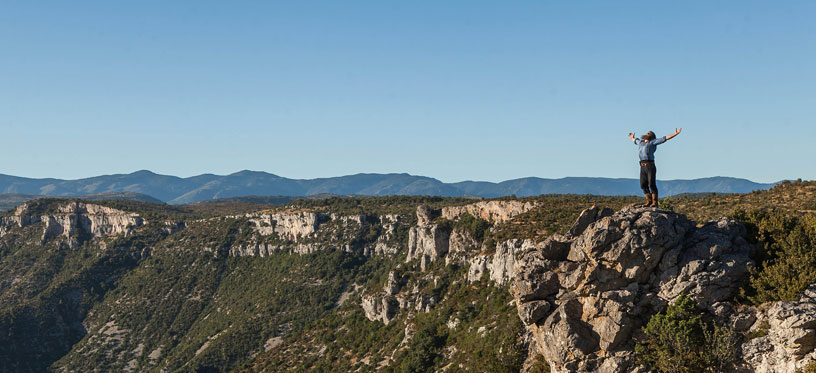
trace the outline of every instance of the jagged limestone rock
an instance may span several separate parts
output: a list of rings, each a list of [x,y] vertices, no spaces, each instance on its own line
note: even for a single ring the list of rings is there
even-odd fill
[[[526,250],[519,260],[510,290],[516,299],[520,317],[536,338],[536,346],[555,372],[627,372],[639,369],[634,362],[632,335],[653,315],[685,291],[703,306],[713,310],[714,304],[735,296],[742,278],[753,264],[748,255],[752,247],[742,238],[746,230],[738,223],[725,218],[699,227],[683,215],[651,208],[626,208],[614,214],[594,207],[583,212],[568,236],[552,237],[537,249]],[[541,311],[542,302],[552,305],[547,311]],[[570,252],[564,257],[564,248],[568,243]]]
[[[498,245],[495,252],[487,265],[487,269],[490,275],[490,279],[498,285],[504,285],[510,282],[513,278],[516,272],[516,255],[535,246],[528,240],[513,239],[504,242]]]
[[[427,263],[432,262],[442,257],[448,252],[450,233],[450,228],[433,224],[429,225],[412,227],[409,232],[408,253],[404,262],[409,262],[415,259],[420,259],[422,270],[425,270]]]
[[[279,212],[281,213],[263,214],[257,214],[251,215],[249,221],[255,225],[255,230],[262,235],[266,235],[277,234],[280,238],[296,241],[309,235],[315,233],[321,224],[331,219],[331,217],[325,214],[312,212]]]
[[[419,205],[416,212],[418,225],[410,228],[409,232],[408,251],[405,261],[406,263],[416,259],[420,260],[421,269],[424,270],[428,264],[442,257],[448,252],[449,248],[451,231],[450,227],[430,223],[440,214],[440,210],[435,210],[425,205]]]
[[[43,241],[59,237],[69,238],[79,233],[87,234],[90,238],[110,236],[120,234],[129,234],[133,229],[146,224],[145,220],[135,213],[130,213],[109,207],[77,201],[71,201],[58,206],[57,211],[52,214],[42,215],[30,215],[28,202],[17,207],[13,215],[6,217],[0,218],[0,236],[4,235],[15,226],[22,228],[35,223],[44,222],[45,226],[41,239]]]
[[[538,245],[538,252],[541,257],[545,259],[560,261],[566,260],[570,250],[570,238],[566,236],[555,235],[548,238],[543,242]]]
[[[388,296],[384,296],[364,295],[362,297],[362,301],[361,305],[365,315],[370,321],[381,321],[387,325],[395,316],[399,307],[397,302],[394,297]]]
[[[384,286],[384,292],[389,295],[396,295],[400,291],[401,285],[401,279],[396,279],[394,271],[390,271],[386,283]]]
[[[584,210],[579,216],[576,222],[569,231],[569,236],[577,236],[583,233],[586,228],[592,223],[606,216],[611,216],[614,212],[612,209],[605,207],[601,209],[594,205],[588,209]]]
[[[694,230],[690,236],[686,238],[682,249],[675,249],[665,254],[661,262],[658,284],[660,288],[658,295],[661,299],[672,301],[685,292],[700,305],[713,311],[712,304],[729,299],[733,294],[735,284],[739,284],[748,274],[748,269],[752,263],[747,257],[750,247],[744,238],[746,230],[743,225],[732,220],[721,218]]]
[[[478,255],[470,260],[469,270],[468,271],[467,278],[470,283],[479,281],[487,270],[487,263],[488,259],[486,255]]]
[[[536,207],[535,202],[510,200],[508,201],[484,201],[462,206],[451,206],[442,208],[441,213],[442,217],[449,220],[456,220],[462,215],[467,213],[490,222],[504,222],[508,221],[516,216],[531,210]]]
[[[471,237],[469,233],[460,229],[455,229],[450,233],[449,246],[449,250],[445,257],[445,261],[446,265],[450,265],[451,263],[462,264],[467,263],[468,259],[468,256],[479,249],[479,245],[477,241]]]
[[[816,303],[816,284],[812,284],[797,301],[787,302],[774,302],[770,306],[758,311],[754,328],[767,328],[767,332],[763,335],[746,341],[741,348],[744,361],[749,364],[752,370],[759,373],[784,372],[795,372],[816,360]]]
[[[512,239],[498,244],[493,254],[489,255],[478,255],[472,258],[469,262],[468,281],[473,282],[479,281],[484,273],[487,273],[491,281],[501,286],[511,282],[516,273],[516,256],[523,251],[528,251],[535,246],[528,240]]]
[[[537,300],[542,300],[557,293],[562,287],[559,281],[559,276],[554,270],[559,263],[545,259],[536,257],[535,251],[524,256],[517,267],[517,271],[513,281],[510,285],[510,291],[520,303]]]
[[[546,316],[551,307],[551,305],[548,301],[544,300],[536,300],[534,301],[526,302],[518,307],[518,314],[522,321],[526,324],[532,324],[540,320]]]
[[[416,215],[417,217],[417,226],[425,226],[430,224],[433,220],[441,215],[441,211],[433,209],[426,205],[421,205],[417,207]]]
[[[251,242],[227,248],[218,248],[224,250],[231,256],[267,256],[277,251],[299,254],[308,254],[323,250],[339,249],[347,252],[360,251],[364,256],[377,255],[395,255],[398,251],[398,244],[394,242],[397,227],[403,219],[400,215],[392,214],[379,216],[365,215],[346,215],[303,212],[280,212],[276,213],[254,213],[238,217],[246,217],[253,224],[252,228],[262,236],[276,235],[287,242],[277,242],[276,244]],[[337,240],[338,237],[359,235],[369,225],[381,225],[381,233],[374,243],[361,246],[350,245],[347,241]]]

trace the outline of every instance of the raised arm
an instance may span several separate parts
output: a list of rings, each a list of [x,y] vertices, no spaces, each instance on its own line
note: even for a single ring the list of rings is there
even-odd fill
[[[675,133],[666,136],[666,140],[669,140],[673,138],[679,134],[682,130],[682,128],[677,128],[675,132]]]
[[[629,133],[628,136],[631,139],[629,140],[635,141],[636,139],[633,133]]]

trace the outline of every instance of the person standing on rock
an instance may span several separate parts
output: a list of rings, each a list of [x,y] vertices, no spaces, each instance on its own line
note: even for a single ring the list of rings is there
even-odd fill
[[[654,207],[658,207],[658,190],[656,184],[656,169],[654,161],[654,153],[658,145],[678,135],[683,130],[679,127],[673,134],[660,138],[656,138],[655,133],[650,131],[644,135],[639,139],[635,137],[633,133],[628,134],[629,138],[639,147],[640,180],[640,184],[646,198],[646,206]]]

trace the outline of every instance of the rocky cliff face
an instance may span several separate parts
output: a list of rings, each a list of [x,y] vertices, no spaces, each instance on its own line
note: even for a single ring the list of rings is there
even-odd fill
[[[331,219],[328,215],[320,213],[308,212],[281,212],[283,213],[262,214],[258,214],[251,217],[249,221],[255,224],[256,229],[260,234],[265,235],[276,234],[282,238],[287,240],[296,241],[316,232],[320,225]]]
[[[508,200],[506,201],[484,201],[462,206],[455,206],[445,207],[441,209],[441,216],[446,219],[451,220],[456,220],[461,216],[467,213],[490,222],[497,223],[505,222],[510,220],[516,216],[531,210],[536,207],[536,203],[527,201]]]
[[[516,258],[518,254],[535,247],[533,242],[529,240],[513,239],[497,244],[494,253],[477,255],[469,260],[468,281],[473,282],[479,281],[485,273],[491,280],[499,286],[507,285],[514,276],[516,272]]]
[[[255,213],[233,218],[246,218],[255,232],[263,238],[273,238],[267,242],[262,239],[239,243],[223,249],[231,256],[254,256],[267,257],[277,250],[297,254],[309,254],[319,251],[339,248],[346,251],[361,250],[364,255],[391,255],[396,254],[399,244],[396,239],[398,229],[403,223],[403,217],[397,214],[371,215],[345,215],[303,211],[282,211],[270,213]],[[358,247],[349,243],[369,229],[376,229],[379,234],[376,241],[372,244]],[[210,251],[215,251],[214,247],[206,249]]]
[[[108,236],[120,234],[127,234],[133,229],[146,223],[141,217],[134,213],[130,213],[104,206],[76,201],[78,202],[69,202],[59,206],[55,212],[50,214],[32,214],[28,203],[18,206],[11,216],[0,218],[0,237],[6,234],[15,226],[22,228],[37,223],[44,222],[44,228],[42,236],[42,241],[62,236],[67,238],[81,232],[94,237]]]
[[[492,248],[473,239],[467,231],[436,223],[436,218],[442,218],[448,221],[457,221],[464,214],[470,214],[496,224],[509,221],[514,217],[535,207],[535,203],[515,201],[487,201],[461,206],[446,207],[438,210],[431,209],[426,206],[419,206],[416,211],[417,225],[409,228],[407,251],[404,263],[416,262],[421,271],[426,271],[431,263],[444,259],[446,265],[459,265],[468,268],[466,280],[472,283],[478,281],[485,275],[495,284],[501,286],[508,284],[515,274],[516,266],[516,258],[518,254],[535,246],[531,240],[514,239],[498,243]],[[439,300],[427,294],[420,294],[421,283],[416,283],[411,286],[396,286],[399,282],[392,273],[383,291],[364,296],[361,304],[368,319],[388,323],[402,309],[424,312],[430,311]],[[430,273],[419,282],[435,281]]]
[[[448,252],[449,246],[451,229],[433,224],[428,225],[412,227],[409,232],[408,251],[405,261],[408,262],[419,258],[421,267],[424,270],[429,263],[443,257]]]
[[[725,218],[698,226],[683,215],[652,208],[626,208],[614,214],[593,208],[584,212],[567,236],[554,236],[538,247],[525,251],[518,263],[511,290],[516,299],[519,316],[535,339],[537,351],[548,361],[555,372],[622,372],[643,371],[635,362],[633,341],[638,331],[650,318],[682,294],[687,294],[722,323],[742,332],[758,325],[757,320],[765,320],[770,329],[767,336],[747,342],[743,347],[746,371],[778,372],[793,371],[811,360],[816,339],[813,298],[805,297],[798,303],[779,303],[764,311],[749,310],[740,314],[732,311],[737,307],[730,303],[753,263],[749,256],[752,247],[744,239],[745,229],[741,224]]]

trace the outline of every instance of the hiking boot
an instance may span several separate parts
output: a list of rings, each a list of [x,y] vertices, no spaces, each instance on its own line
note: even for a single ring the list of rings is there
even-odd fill
[[[653,193],[652,195],[651,193],[651,202],[649,206],[654,207],[658,207],[658,195],[657,193]]]
[[[648,207],[652,205],[652,195],[647,193],[645,194],[646,200],[646,202],[644,206]]]

